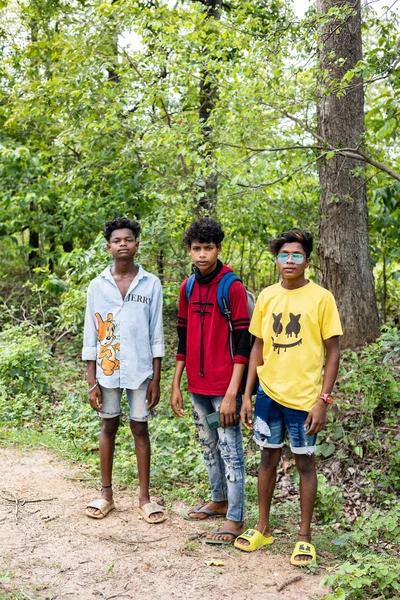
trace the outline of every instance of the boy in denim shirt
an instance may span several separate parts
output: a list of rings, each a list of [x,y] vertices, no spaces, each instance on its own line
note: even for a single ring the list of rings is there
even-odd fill
[[[162,314],[162,291],[159,279],[133,262],[139,246],[140,225],[136,222],[121,217],[105,223],[104,230],[108,250],[115,261],[91,282],[88,289],[85,319],[82,359],[87,361],[87,376],[89,401],[92,408],[99,413],[102,423],[99,445],[102,482],[101,498],[90,503],[86,510],[87,517],[101,519],[115,508],[112,489],[112,468],[116,433],[120,422],[120,403],[122,392],[126,389],[130,410],[130,427],[134,438],[139,478],[139,512],[148,523],[158,523],[166,519],[165,508],[150,502],[149,489],[150,459],[150,444],[147,421],[152,417],[152,409],[159,403],[161,359],[164,354],[164,344]]]

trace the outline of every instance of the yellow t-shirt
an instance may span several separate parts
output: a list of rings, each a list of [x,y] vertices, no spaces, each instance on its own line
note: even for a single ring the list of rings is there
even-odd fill
[[[259,378],[262,389],[275,401],[290,408],[309,412],[316,403],[321,392],[322,378],[325,350],[324,340],[342,334],[341,324],[334,297],[329,291],[310,281],[304,286],[294,290],[287,290],[279,283],[264,289],[257,300],[249,329],[252,334],[264,340],[263,353],[263,365],[257,368]]]

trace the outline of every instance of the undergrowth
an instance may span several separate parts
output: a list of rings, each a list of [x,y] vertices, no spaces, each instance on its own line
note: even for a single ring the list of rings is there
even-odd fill
[[[383,600],[398,598],[400,575],[398,545],[400,539],[398,493],[400,486],[400,435],[398,427],[400,413],[399,360],[399,333],[394,327],[385,331],[380,339],[359,353],[345,351],[335,394],[336,402],[324,432],[319,436],[318,453],[319,486],[315,510],[314,540],[320,557],[330,569],[323,581],[332,590],[325,600],[336,598],[355,600],[379,597]],[[54,355],[42,327],[25,324],[4,328],[0,348],[0,422],[2,426],[1,442],[47,446],[66,458],[86,464],[89,476],[97,483],[99,470],[98,445],[100,422],[88,405],[83,366],[77,354],[79,344],[75,338],[61,340]],[[170,411],[169,398],[174,363],[173,356],[174,335],[168,330],[169,352],[164,363],[161,398],[156,417],[149,425],[152,439],[151,487],[168,502],[180,498],[189,504],[208,499],[209,487],[204,463],[191,419],[188,394],[185,393],[185,418],[179,419]],[[279,470],[277,490],[271,517],[277,543],[275,551],[290,550],[299,517],[296,471],[289,456]],[[116,446],[114,468],[115,479],[122,485],[137,485],[137,477],[134,444],[127,421],[122,419]],[[257,516],[257,472],[259,453],[250,436],[245,436],[247,524],[253,526]]]

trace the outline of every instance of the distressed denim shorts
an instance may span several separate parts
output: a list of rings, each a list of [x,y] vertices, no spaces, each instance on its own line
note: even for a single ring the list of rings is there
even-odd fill
[[[151,380],[147,378],[137,390],[126,389],[126,393],[129,406],[129,416],[130,420],[142,422],[147,421],[153,417],[152,411],[147,410],[146,397],[147,388]],[[122,415],[121,406],[122,388],[107,388],[100,386],[102,394],[102,412],[98,415],[104,419],[110,419]]]
[[[278,403],[268,396],[263,390],[260,385],[256,397],[253,429],[255,442],[262,448],[283,448],[286,431],[288,432],[290,443],[290,448],[294,454],[311,454],[315,453],[317,435],[307,436],[305,430],[304,425],[308,416],[308,412],[289,408]]]

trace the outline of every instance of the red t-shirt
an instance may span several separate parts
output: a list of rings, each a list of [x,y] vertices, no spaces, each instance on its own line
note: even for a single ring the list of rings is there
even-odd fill
[[[217,300],[218,283],[224,274],[233,270],[223,264],[222,270],[209,284],[201,284],[196,280],[188,303],[186,299],[186,291],[187,279],[181,284],[178,314],[178,328],[186,329],[186,354],[178,353],[176,357],[178,361],[186,361],[186,367],[189,390],[194,393],[217,396],[224,396],[230,383],[234,363],[248,364],[250,346],[249,342],[244,350],[240,350],[243,354],[239,354],[234,350],[233,360],[230,352],[229,341],[229,328],[227,320],[221,312]],[[248,333],[249,321],[246,291],[241,281],[234,281],[230,287],[229,292],[229,299],[232,317],[233,334]]]

